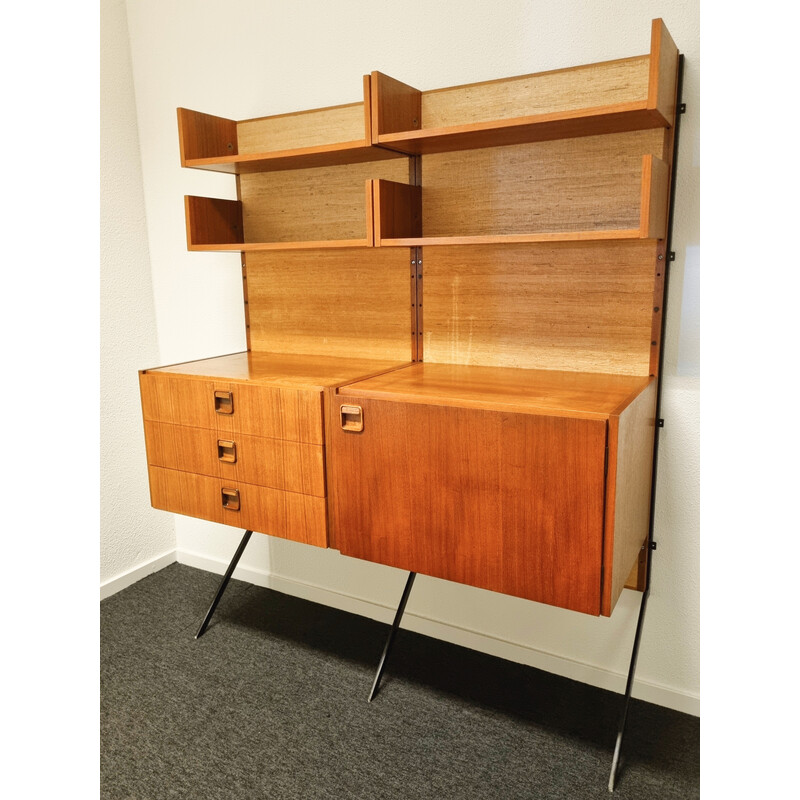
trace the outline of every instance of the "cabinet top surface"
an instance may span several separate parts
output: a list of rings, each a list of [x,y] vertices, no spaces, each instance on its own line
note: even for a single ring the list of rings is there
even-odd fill
[[[428,363],[416,363],[410,366],[351,384],[341,389],[341,393],[351,396],[453,406],[600,419],[618,413],[649,385],[653,378],[612,374],[572,372]]]
[[[408,362],[373,359],[288,354],[248,351],[145,370],[149,372],[177,374],[196,378],[247,381],[291,388],[324,388],[338,385],[377,374],[404,366]]]

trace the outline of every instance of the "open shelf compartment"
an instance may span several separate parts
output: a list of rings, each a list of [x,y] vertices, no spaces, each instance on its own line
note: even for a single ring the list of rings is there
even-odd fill
[[[420,91],[379,72],[371,73],[372,143],[408,154],[424,154],[671,126],[674,122],[678,51],[661,19],[652,21],[650,53],[646,55],[573,68],[428,91]]]
[[[373,163],[360,163],[303,169],[241,174],[238,179],[239,201],[190,196],[185,199],[188,250],[246,252],[271,250],[370,247],[374,244],[373,207],[373,176],[399,182],[409,179],[407,159],[401,158]]]
[[[426,206],[427,189],[383,180],[374,181],[373,195],[374,199],[375,245],[411,247],[434,245],[462,245],[645,239],[662,239],[665,234],[667,219],[666,199],[670,168],[665,162],[649,153],[642,157],[638,193],[609,198],[609,203],[616,202],[624,208],[619,217],[630,223],[624,227],[601,227],[608,216],[588,213],[584,218],[572,221],[568,228],[533,231],[526,231],[523,226],[530,223],[536,212],[529,207],[516,214],[504,212],[517,205],[514,194],[510,192],[495,203],[482,197],[480,201],[486,203],[486,209],[479,205],[472,213],[448,216],[447,206],[451,201],[445,191],[430,190],[430,207]],[[485,232],[467,235],[453,231],[460,225],[466,224],[466,230],[475,229],[469,224],[473,215],[480,218]],[[493,224],[493,216],[503,227],[500,233],[485,227]],[[460,196],[452,207],[467,208]],[[508,224],[519,224],[521,229],[509,232]],[[536,192],[528,187],[531,194]]]
[[[373,161],[396,157],[402,154],[371,146],[370,76],[363,76],[364,100],[357,103],[239,121],[182,108],[177,110],[181,161],[182,166],[236,174],[317,167]]]

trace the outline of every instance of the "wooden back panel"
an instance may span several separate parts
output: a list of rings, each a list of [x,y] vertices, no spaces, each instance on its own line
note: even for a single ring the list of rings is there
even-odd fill
[[[523,245],[443,246],[426,248],[424,256],[422,325],[423,359],[427,362],[641,375],[649,376],[657,252],[656,242],[635,240],[627,242],[606,242],[602,247],[589,243],[556,243],[531,247]]]
[[[642,158],[646,153],[664,159],[665,138],[663,130],[651,130],[433,154],[422,156],[422,230],[426,237],[469,235],[493,235],[563,231],[639,229],[641,212]]]
[[[366,125],[364,102],[267,117],[237,122],[238,145],[240,154],[296,149],[350,141],[365,141]]]
[[[365,207],[365,184],[368,179],[381,178],[407,183],[409,175],[408,159],[401,158],[374,162],[286,171],[244,174],[238,179],[242,205],[245,242],[281,242],[365,239],[367,219],[372,217]]]
[[[255,351],[394,359],[401,361],[412,361],[411,290],[412,281],[409,254],[406,249],[383,248],[366,250],[316,250],[275,253],[252,253],[247,256],[247,294],[249,314],[249,347]]]
[[[421,92],[422,128],[445,127],[625,103],[641,103],[647,101],[650,57],[645,55],[631,58],[560,70]]]

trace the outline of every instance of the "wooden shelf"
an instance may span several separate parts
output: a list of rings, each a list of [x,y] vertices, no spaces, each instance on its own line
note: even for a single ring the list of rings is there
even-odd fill
[[[378,72],[372,72],[372,143],[408,154],[426,154],[672,126],[674,114],[678,51],[662,21],[658,19],[652,22],[650,53],[644,56],[481,83],[422,92]]]
[[[638,218],[629,220],[636,226],[621,228],[596,228],[510,233],[485,233],[477,235],[459,235],[448,231],[447,235],[437,235],[437,214],[428,214],[424,208],[426,190],[419,187],[378,180],[373,187],[375,231],[375,245],[410,247],[442,245],[506,244],[644,239],[662,239],[665,235],[667,216],[666,202],[669,173],[668,164],[647,153],[642,157],[638,198],[622,198],[622,202],[630,209],[628,213]],[[497,213],[504,225],[508,224],[509,215]],[[457,200],[463,214],[469,205]],[[593,214],[601,222],[608,218],[604,215]],[[515,199],[512,193],[506,202],[513,204]],[[469,214],[463,217],[469,225]],[[437,192],[436,197],[441,198],[443,192]],[[457,217],[453,222],[456,226],[460,221]],[[522,223],[529,222],[528,218],[523,217]]]
[[[372,146],[371,135],[370,76],[363,76],[364,101],[356,103],[240,121],[232,120],[183,108],[177,110],[181,166],[237,174],[342,165],[402,157],[402,153]]]
[[[382,175],[397,182],[408,177],[406,158],[370,163],[361,163],[286,171],[242,174],[238,177],[240,201],[191,196],[184,198],[188,249],[195,251],[230,251],[243,252],[329,248],[366,248],[374,245],[372,175]]]
[[[457,364],[418,362],[409,366],[350,384],[342,389],[348,396],[457,407],[592,419],[604,419],[623,410],[651,384],[652,378],[643,376],[481,366]]]

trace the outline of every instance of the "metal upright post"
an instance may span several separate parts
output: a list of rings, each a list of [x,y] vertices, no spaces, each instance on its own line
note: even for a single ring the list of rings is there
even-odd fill
[[[677,167],[678,140],[681,116],[685,111],[682,99],[684,56],[679,56],[676,99],[676,113],[673,140],[672,171],[668,219],[666,250],[664,266],[664,283],[662,311],[661,346],[659,356],[658,377],[652,474],[650,516],[647,543],[647,560],[645,586],[641,602],[626,685],[625,698],[617,734],[608,785],[609,793],[614,791],[619,765],[623,740],[626,726],[645,613],[650,590],[652,555],[656,548],[653,538],[654,531],[659,432],[664,423],[661,414],[664,337],[666,325],[669,271],[668,264],[673,258],[671,247]]]

